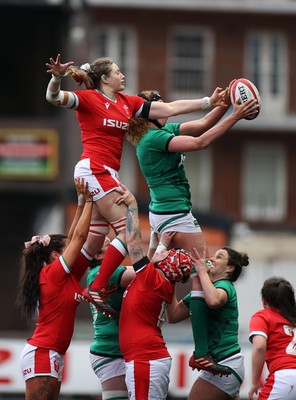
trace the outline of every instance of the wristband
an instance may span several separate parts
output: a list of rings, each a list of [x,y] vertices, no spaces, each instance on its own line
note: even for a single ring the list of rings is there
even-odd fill
[[[53,82],[60,82],[62,78],[62,75],[58,76],[56,76],[52,74],[52,78]]]
[[[93,200],[86,200],[85,203],[89,202],[93,202]]]
[[[203,110],[210,109],[211,107],[211,101],[210,97],[203,97],[201,100],[201,107]]]
[[[160,253],[167,250],[167,247],[160,242],[159,243],[156,249],[156,253]]]

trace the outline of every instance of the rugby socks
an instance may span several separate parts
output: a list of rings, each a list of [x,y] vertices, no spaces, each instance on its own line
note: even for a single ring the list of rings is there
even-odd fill
[[[108,280],[117,267],[122,263],[127,254],[127,249],[125,243],[120,240],[119,238],[115,238],[108,246],[98,273],[95,279],[91,285],[91,288],[95,290],[99,290],[102,288],[107,286]]]
[[[204,299],[203,292],[201,291],[191,291],[190,310],[190,314],[193,336],[195,345],[194,354],[195,357],[204,356],[208,353],[208,307]]]

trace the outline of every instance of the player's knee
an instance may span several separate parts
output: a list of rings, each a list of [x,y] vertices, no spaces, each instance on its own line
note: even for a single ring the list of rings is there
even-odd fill
[[[110,222],[110,223],[112,227],[116,233],[117,234],[122,232],[125,231],[126,227],[126,217],[122,217],[116,221]]]
[[[110,230],[109,224],[105,221],[96,220],[92,220],[90,224],[89,233],[96,236],[107,236]]]

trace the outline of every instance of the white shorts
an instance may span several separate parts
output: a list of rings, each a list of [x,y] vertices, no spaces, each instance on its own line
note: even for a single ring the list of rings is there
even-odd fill
[[[143,399],[154,400],[164,400],[167,398],[169,383],[169,377],[171,366],[171,359],[169,356],[168,358],[146,361],[141,360],[128,362],[126,364],[126,383],[130,400],[139,400]]]
[[[285,370],[280,370],[268,376],[261,391],[259,391],[258,400],[296,400],[296,369],[283,369]]]
[[[22,373],[25,381],[30,378],[41,376],[51,376],[61,381],[62,379],[62,372],[64,365],[64,356],[54,350],[46,349],[26,344],[20,355],[20,361]]]
[[[118,172],[111,168],[107,166],[100,164],[91,162],[89,158],[80,160],[76,165],[74,172],[74,178],[84,178],[88,183],[88,188],[92,196],[94,201],[98,200],[117,188],[121,188],[120,183]]]
[[[244,379],[245,372],[244,363],[244,357],[242,353],[238,353],[218,363],[219,364],[227,366],[233,371],[230,375],[226,376],[213,375],[213,374],[206,371],[201,371],[199,377],[212,384],[228,394],[233,397],[239,396],[240,387]]]
[[[94,372],[97,376],[101,384],[107,380],[115,377],[125,375],[125,363],[123,358],[114,358],[102,356],[95,355],[90,353],[89,356],[91,366]]]
[[[149,214],[149,219],[150,225],[153,231],[160,234],[166,232],[177,231],[175,232],[194,233],[198,233],[202,231],[199,224],[191,212],[187,213],[169,214],[155,214],[150,211]]]

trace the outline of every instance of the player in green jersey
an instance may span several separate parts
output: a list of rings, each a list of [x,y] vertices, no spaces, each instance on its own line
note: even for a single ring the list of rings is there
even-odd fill
[[[117,319],[110,318],[97,310],[95,306],[90,302],[90,306],[93,317],[94,339],[90,347],[90,362],[93,369],[100,381],[102,389],[102,400],[128,400],[128,394],[125,381],[125,365],[118,341],[118,319],[121,307],[122,297],[125,289],[133,279],[135,275],[134,269],[130,267],[119,266],[110,277],[108,282],[111,287],[117,287],[117,291],[111,296],[108,299],[109,304],[116,312]],[[103,247],[94,258],[88,272],[87,283],[90,284],[95,278],[99,269],[106,250],[111,240],[106,236]]]
[[[247,255],[227,247],[222,247],[210,259],[212,267],[208,267],[205,258],[205,254],[201,257],[195,248],[192,259],[196,274],[192,276],[192,291],[185,298],[178,302],[176,296],[167,309],[167,315],[169,323],[174,323],[184,320],[190,316],[194,333],[198,332],[202,324],[199,316],[192,308],[192,303],[203,302],[208,306],[208,322],[207,331],[210,354],[218,364],[228,369],[229,375],[218,376],[203,370],[193,385],[189,394],[188,400],[198,399],[203,400],[238,400],[240,386],[244,378],[244,360],[238,340],[239,325],[238,320],[238,306],[236,290],[233,284],[239,277],[243,267],[249,265],[249,259]],[[189,365],[193,368],[200,369],[194,353],[190,360]],[[202,290],[198,290],[201,284]]]
[[[127,136],[129,141],[136,147],[136,152],[142,172],[148,184],[151,200],[149,206],[149,219],[152,231],[148,254],[149,259],[156,249],[159,253],[163,246],[160,242],[157,248],[156,235],[161,235],[167,232],[176,232],[172,243],[173,247],[183,248],[187,251],[192,253],[194,247],[201,253],[206,245],[200,226],[191,211],[192,207],[190,188],[184,167],[185,157],[184,152],[203,150],[228,131],[236,122],[250,114],[258,107],[256,100],[250,100],[242,105],[237,102],[234,106],[232,113],[221,121],[228,108],[224,106],[216,107],[201,119],[182,123],[167,123],[167,118],[149,121],[139,118],[131,119]],[[195,311],[204,322],[203,328],[199,329],[199,338],[194,354],[200,358],[200,367],[218,373],[223,373],[220,367],[208,357],[208,347],[206,331],[207,309],[204,303],[198,301],[195,305]],[[142,91],[139,96],[149,101],[162,101],[160,94],[156,91]],[[225,91],[225,102],[230,104],[228,87]]]

